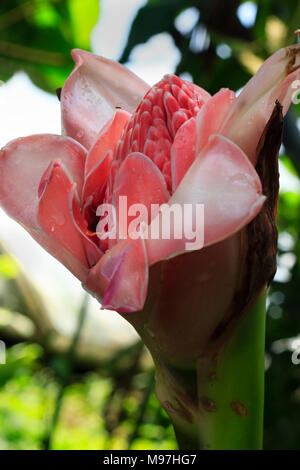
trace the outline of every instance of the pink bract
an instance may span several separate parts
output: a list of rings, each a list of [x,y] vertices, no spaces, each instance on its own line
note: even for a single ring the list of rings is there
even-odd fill
[[[124,313],[142,310],[148,293],[149,267],[159,262],[185,253],[185,239],[153,240],[99,240],[95,231],[99,218],[96,214],[97,208],[101,203],[113,203],[118,214],[119,196],[126,196],[129,204],[140,203],[148,207],[152,204],[205,204],[204,248],[210,246],[211,260],[221,266],[218,272],[212,271],[211,287],[216,290],[221,281],[218,276],[231,261],[232,265],[228,272],[234,286],[238,256],[233,236],[249,223],[259,212],[265,201],[260,180],[255,169],[255,152],[263,130],[271,115],[276,100],[282,102],[284,113],[288,110],[293,90],[290,85],[299,75],[299,44],[279,51],[266,61],[237,98],[232,90],[223,89],[211,97],[204,89],[169,74],[151,88],[122,65],[78,49],[72,53],[76,66],[64,85],[61,96],[62,117],[64,136],[50,135],[35,135],[14,140],[5,146],[0,152],[0,205],[15,219],[46,249],[80,279],[86,289],[101,300],[103,307]],[[227,294],[221,289],[222,305]],[[196,270],[194,263],[189,261],[191,270]],[[189,268],[179,263],[182,272]],[[201,265],[196,274],[201,277]],[[233,293],[227,288],[228,297]]]

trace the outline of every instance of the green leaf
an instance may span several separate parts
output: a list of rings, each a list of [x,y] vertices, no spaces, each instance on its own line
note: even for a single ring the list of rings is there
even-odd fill
[[[15,260],[11,257],[9,255],[3,254],[1,255],[0,256],[0,277],[3,277],[7,279],[11,279],[16,278],[19,272],[19,267]]]
[[[99,0],[69,0],[69,8],[71,24],[73,35],[76,43],[78,47],[85,49],[90,49],[90,36],[91,32],[95,25],[98,19],[99,13]]]
[[[21,3],[17,0],[2,0],[0,8],[0,80],[8,80],[16,71],[23,70],[28,74],[34,83],[44,90],[54,93],[56,88],[61,87],[74,66],[70,53],[72,48],[82,48],[90,50],[90,34],[97,21],[99,13],[99,0],[40,0]]]
[[[37,26],[44,27],[56,27],[59,25],[60,17],[56,9],[50,4],[46,2],[41,2],[43,3],[37,3],[35,8],[34,15],[34,21]]]
[[[291,173],[295,176],[298,177],[298,173],[293,163],[290,158],[286,155],[282,155],[280,158],[281,161],[284,165],[289,171]]]

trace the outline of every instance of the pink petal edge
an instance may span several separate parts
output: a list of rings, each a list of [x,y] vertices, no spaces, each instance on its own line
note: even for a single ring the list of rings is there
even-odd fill
[[[37,217],[39,199],[38,190],[42,178],[50,163],[59,160],[63,163],[69,175],[69,178],[77,184],[77,187],[80,193],[83,185],[83,178],[86,155],[86,151],[81,145],[70,138],[66,137],[48,134],[39,134],[17,139],[10,142],[0,151],[0,204],[9,216],[13,218],[26,227],[34,228],[39,228]]]
[[[74,49],[71,54],[75,62],[75,67],[65,83],[61,95],[62,125],[65,133],[84,145],[88,149],[92,146],[102,128],[113,116],[117,107],[132,113],[148,90],[149,86],[130,71],[123,66],[113,61],[79,49]]]
[[[62,164],[58,161],[50,165],[50,170],[46,176],[46,181],[40,181],[43,189],[39,202],[38,215],[39,224],[45,233],[68,251],[84,266],[88,267],[81,233],[76,229],[70,209],[69,199],[71,194],[76,186],[69,178]],[[78,206],[78,198],[76,202]]]
[[[232,142],[222,136],[212,136],[207,145],[199,154],[169,201],[169,206],[178,204],[182,207],[186,204],[192,204],[194,215],[196,204],[204,204],[204,228],[200,225],[199,243],[195,248],[189,247],[189,250],[198,249],[218,242],[225,239],[238,231],[252,220],[260,210],[265,200],[262,191],[260,180],[253,166],[249,161],[246,155]],[[176,239],[174,232],[171,232],[171,240],[161,239],[156,240],[150,238],[145,241],[148,255],[149,265],[161,260],[186,252],[186,243],[191,243],[190,239],[186,236],[180,239]],[[157,224],[163,228],[162,216],[160,213],[151,225]],[[186,235],[192,235],[186,233],[187,229],[183,227],[182,232]]]

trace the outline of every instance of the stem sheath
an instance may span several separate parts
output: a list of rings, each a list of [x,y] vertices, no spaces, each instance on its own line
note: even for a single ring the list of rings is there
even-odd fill
[[[190,426],[186,423],[182,426],[180,420],[173,422],[179,446],[184,449],[235,450],[258,450],[262,448],[263,432],[264,384],[265,313],[265,306],[266,296],[262,295],[243,316],[234,331],[230,339],[218,357],[213,369],[213,373],[203,373],[203,360],[198,362],[198,412],[193,411],[194,421]],[[195,428],[199,430],[198,437],[195,432]]]

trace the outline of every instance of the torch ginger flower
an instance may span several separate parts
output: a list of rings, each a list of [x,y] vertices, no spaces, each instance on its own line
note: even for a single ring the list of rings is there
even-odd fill
[[[102,299],[103,306],[125,312],[137,311],[143,308],[147,292],[149,266],[159,261],[184,252],[183,242],[157,240],[104,243],[95,234],[97,206],[104,202],[114,203],[117,209],[118,197],[127,195],[128,205],[141,202],[145,205],[171,203],[203,203],[205,208],[204,247],[229,238],[250,222],[258,213],[264,204],[261,183],[254,167],[256,147],[278,99],[287,111],[293,90],[289,86],[298,75],[299,46],[292,46],[273,55],[246,86],[237,100],[232,90],[222,89],[212,97],[204,90],[171,74],[151,88],[122,66],[84,51],[76,50],[72,52],[76,67],[64,85],[61,95],[62,119],[65,136],[39,135],[16,139],[2,149],[0,160],[0,203],[7,213],[25,227],[34,238],[78,277],[89,290]]]
[[[274,274],[274,249],[268,259],[268,268],[262,278],[252,282],[257,273],[247,273],[250,246],[256,249],[246,229],[256,216],[267,217],[275,239],[274,218],[277,190],[276,156],[281,129],[273,133],[282,111],[287,112],[294,90],[290,84],[299,77],[300,45],[294,45],[278,51],[264,63],[237,98],[232,90],[224,89],[212,96],[204,90],[173,75],[168,75],[151,88],[121,65],[81,50],[71,52],[76,64],[61,93],[63,135],[35,135],[14,140],[5,146],[0,153],[0,204],[10,216],[16,220],[47,250],[79,278],[85,288],[102,301],[102,307],[120,311],[133,324],[150,349],[155,360],[160,357],[172,364],[195,360],[227,326],[262,289]],[[171,234],[170,240],[156,239],[100,239],[97,233],[98,220],[97,209],[102,203],[113,204],[118,215],[120,196],[127,196],[128,206],[138,203],[148,208],[153,204],[204,204],[204,247],[191,252],[185,249],[186,239],[177,239]],[[275,138],[273,154],[267,162],[265,138],[272,139],[272,134]],[[266,178],[266,171],[255,171],[273,165],[273,174]],[[273,178],[275,184],[273,191],[264,184]],[[237,297],[249,287],[242,303]],[[264,228],[258,230],[254,228],[255,233],[263,234]],[[266,230],[266,239],[271,234]]]

